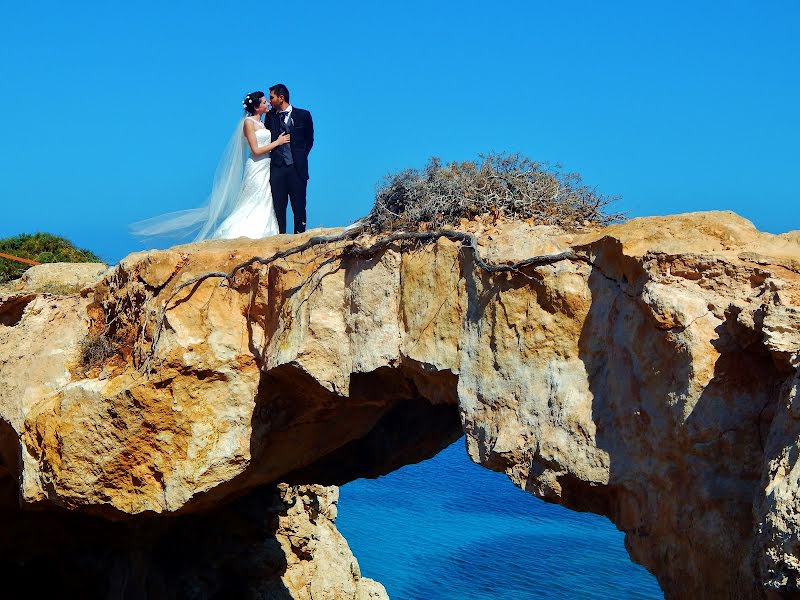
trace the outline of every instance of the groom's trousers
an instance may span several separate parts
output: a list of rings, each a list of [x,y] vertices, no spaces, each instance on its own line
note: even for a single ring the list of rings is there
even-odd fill
[[[274,161],[271,166],[271,174],[270,181],[274,207],[280,233],[286,233],[287,207],[290,200],[294,219],[294,233],[303,233],[306,229],[306,203],[307,181],[299,175],[294,165],[276,165]]]

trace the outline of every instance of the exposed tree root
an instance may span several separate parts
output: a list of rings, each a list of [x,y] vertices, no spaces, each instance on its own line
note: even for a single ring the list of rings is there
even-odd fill
[[[491,264],[481,257],[475,236],[465,232],[449,229],[430,231],[400,231],[379,239],[368,246],[358,245],[358,238],[364,233],[360,227],[335,236],[315,236],[308,239],[305,243],[280,251],[269,257],[253,257],[233,267],[229,272],[215,271],[201,274],[177,286],[165,302],[158,315],[152,343],[143,366],[143,371],[149,374],[152,361],[162,332],[167,311],[175,298],[185,289],[191,287],[196,290],[202,282],[208,279],[217,278],[231,282],[237,274],[250,268],[255,265],[265,266],[280,260],[299,254],[316,247],[342,242],[352,242],[340,248],[335,259],[341,261],[348,258],[372,258],[379,252],[395,244],[404,242],[431,243],[443,238],[460,243],[463,249],[469,251],[476,266],[487,273],[497,273],[512,272],[530,277],[520,270],[529,267],[537,267],[551,264],[566,260],[579,260],[588,263],[588,258],[569,250],[555,254],[535,256],[511,263]],[[332,259],[328,258],[324,264],[329,264]]]

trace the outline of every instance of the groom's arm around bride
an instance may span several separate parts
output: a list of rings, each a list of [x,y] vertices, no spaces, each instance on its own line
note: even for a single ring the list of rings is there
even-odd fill
[[[304,232],[306,228],[306,193],[309,176],[308,156],[314,144],[314,135],[313,120],[309,111],[292,106],[289,101],[289,91],[283,83],[270,87],[269,101],[272,109],[267,115],[267,125],[274,140],[282,133],[290,133],[292,142],[275,149],[271,154],[271,164],[270,181],[275,211],[280,233],[286,233],[286,215],[287,207],[290,201],[294,220],[294,233]]]

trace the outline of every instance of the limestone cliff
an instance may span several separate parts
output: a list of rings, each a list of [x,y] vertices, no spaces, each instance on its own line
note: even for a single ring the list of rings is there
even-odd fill
[[[131,255],[95,285],[59,298],[24,287],[4,291],[0,303],[0,437],[8,514],[21,514],[13,495],[18,493],[26,523],[90,521],[97,531],[138,523],[150,540],[162,540],[163,525],[188,522],[211,519],[208,543],[231,511],[266,503],[283,489],[305,496],[304,506],[326,505],[322,486],[380,474],[432,455],[465,432],[470,457],[547,501],[606,515],[625,533],[629,554],[655,574],[668,597],[759,597],[800,592],[800,512],[797,500],[800,432],[797,365],[800,292],[800,235],[766,235],[733,213],[698,213],[636,220],[602,229],[571,232],[519,222],[463,222],[463,230],[475,235],[481,256],[491,264],[507,264],[537,255],[561,255],[561,260],[494,273],[476,267],[473,253],[448,238],[424,246],[397,243],[368,252],[347,252],[375,240],[343,240],[265,263],[253,262],[230,278],[212,277],[178,288],[210,270],[222,275],[254,256],[269,258],[306,239],[298,236],[211,242]],[[153,543],[121,564],[145,582],[160,581]],[[272,571],[295,598],[311,585],[313,567],[287,585],[292,562],[288,560]],[[360,579],[354,566],[350,576],[336,575],[344,597],[357,597]],[[252,535],[278,542],[274,523]],[[263,573],[252,575],[253,589],[265,586]],[[220,554],[236,554],[229,543]]]

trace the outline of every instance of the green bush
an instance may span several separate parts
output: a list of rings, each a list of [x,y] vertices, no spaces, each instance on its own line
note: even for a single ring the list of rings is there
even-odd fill
[[[437,158],[432,158],[423,170],[409,169],[387,176],[377,190],[375,204],[369,215],[362,221],[366,229],[376,232],[419,228],[423,225],[429,229],[458,225],[461,219],[471,219],[480,215],[500,215],[513,219],[532,219],[538,223],[561,226],[566,228],[588,225],[604,225],[621,219],[623,215],[607,212],[608,206],[618,198],[601,195],[594,189],[583,184],[578,174],[561,172],[560,167],[534,161],[518,154],[489,154],[476,161],[444,164]]]
[[[46,233],[36,233],[34,234],[23,234],[13,237],[0,239],[0,252],[45,263],[58,262],[102,262],[98,256],[90,251],[76,248],[68,239]],[[0,258],[0,284],[20,277],[28,269],[29,265],[6,259]]]

